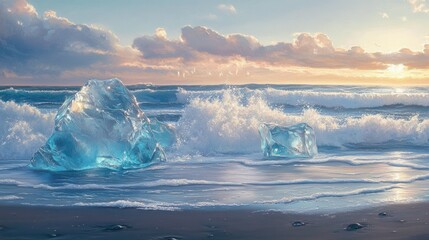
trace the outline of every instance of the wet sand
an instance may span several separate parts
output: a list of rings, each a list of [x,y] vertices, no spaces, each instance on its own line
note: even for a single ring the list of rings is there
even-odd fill
[[[4,206],[0,206],[0,239],[146,239],[281,239],[425,239],[429,239],[429,203],[419,203],[396,205],[391,205],[335,214],[315,214],[311,215],[273,212],[257,212],[250,210],[217,210],[159,211],[132,209],[81,207],[66,208],[62,207]],[[347,226],[353,223],[360,223],[363,227],[356,230],[346,231]],[[293,226],[296,221],[306,223],[302,226]],[[378,214],[384,212],[388,215]]]

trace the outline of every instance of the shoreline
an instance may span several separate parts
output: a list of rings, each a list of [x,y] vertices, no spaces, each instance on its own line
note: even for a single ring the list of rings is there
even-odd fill
[[[129,239],[274,239],[429,239],[429,202],[414,203],[398,204],[372,207],[354,211],[329,214],[283,213],[279,212],[246,210],[241,209],[235,210],[188,210],[174,211],[146,210],[131,208],[86,207],[50,207],[6,205],[0,206],[0,239],[45,239],[49,238],[64,239],[117,239],[123,237]],[[359,222],[364,228],[350,231],[346,231],[347,225]],[[304,222],[304,226],[293,226],[295,222]]]

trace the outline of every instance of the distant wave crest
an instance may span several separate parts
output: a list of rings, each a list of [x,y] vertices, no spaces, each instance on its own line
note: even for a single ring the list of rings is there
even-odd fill
[[[36,150],[46,141],[47,137],[51,132],[53,127],[54,115],[53,113],[44,113],[32,106],[25,104],[20,104],[10,101],[6,102],[0,101],[0,117],[1,121],[0,128],[0,159],[29,159]]]
[[[314,106],[333,107],[356,108],[371,108],[392,105],[412,105],[428,107],[429,105],[429,93],[421,92],[367,92],[363,93],[357,92],[344,92],[297,90],[283,90],[271,88],[259,89],[253,90],[246,88],[242,88],[238,89],[234,89],[235,92],[246,97],[254,96],[258,96],[271,104],[285,104],[299,106],[303,105]],[[208,99],[219,98],[226,92],[232,90],[198,91],[190,91],[183,89],[179,89],[177,96],[178,101],[182,103],[188,102],[195,98]]]

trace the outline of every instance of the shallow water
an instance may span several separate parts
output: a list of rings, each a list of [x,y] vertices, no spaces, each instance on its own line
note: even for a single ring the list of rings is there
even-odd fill
[[[341,211],[381,204],[424,200],[428,198],[427,180],[429,176],[429,154],[427,150],[429,134],[429,88],[395,88],[286,85],[204,86],[164,86],[140,85],[129,87],[147,115],[175,125],[180,139],[178,145],[167,150],[168,161],[148,168],[123,171],[95,170],[76,172],[60,172],[56,173],[32,170],[26,166],[33,153],[41,146],[52,131],[54,114],[65,98],[76,92],[80,88],[68,87],[1,87],[0,92],[0,204],[28,204],[43,205],[135,207],[139,208],[172,210],[194,208],[254,208],[262,210],[309,212]],[[259,147],[257,127],[260,122],[271,122],[285,125],[306,122],[315,129],[320,154],[312,159],[263,159]]]

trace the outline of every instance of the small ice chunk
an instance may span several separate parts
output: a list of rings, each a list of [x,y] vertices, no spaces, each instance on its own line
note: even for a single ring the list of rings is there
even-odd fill
[[[176,143],[176,132],[174,127],[168,124],[159,121],[155,118],[150,118],[150,126],[154,135],[155,139],[161,144],[161,146],[166,148],[170,147]]]
[[[288,127],[262,123],[259,127],[259,131],[261,138],[261,147],[265,157],[282,157],[291,158],[312,157],[317,154],[317,148],[315,135],[313,129],[305,123],[302,123]]]
[[[94,168],[122,169],[144,167],[154,162],[165,160],[165,155],[162,148],[156,139],[150,127],[150,123],[139,106],[135,98],[118,78],[109,80],[91,80],[85,85],[72,97],[66,100],[58,111],[55,120],[55,128],[53,133],[44,145],[33,156],[30,166],[34,168],[56,171],[71,170],[78,170]]]

